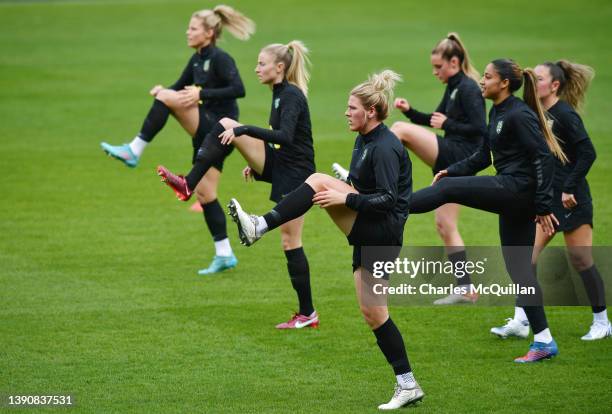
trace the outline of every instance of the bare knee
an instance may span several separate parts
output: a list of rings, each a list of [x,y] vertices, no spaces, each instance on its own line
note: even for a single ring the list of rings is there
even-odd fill
[[[570,248],[568,251],[569,260],[573,267],[579,272],[585,270],[589,268],[593,265],[593,259],[589,249],[585,248]]]
[[[325,174],[319,173],[315,173],[311,175],[310,175],[306,181],[306,183],[312,187],[316,192],[320,191],[324,188],[326,183],[331,179],[331,177]]]
[[[215,186],[203,179],[197,186],[195,190],[196,196],[199,202],[203,204],[207,204],[217,199],[217,194]]]
[[[234,128],[241,125],[238,122],[233,119],[227,117],[223,117],[219,122],[226,130],[229,129]]]
[[[408,131],[407,123],[398,121],[392,124],[391,129],[391,130],[404,145],[406,145],[410,144],[410,135]]]
[[[156,99],[162,102],[171,109],[173,109],[177,107],[178,106],[176,96],[176,92],[172,90],[168,89],[162,89],[162,90],[158,92],[155,98]]]
[[[292,250],[301,247],[302,245],[301,235],[295,233],[290,231],[285,228],[281,227],[281,243],[283,251]]]
[[[378,306],[379,307],[369,307],[361,304],[360,309],[365,321],[371,329],[375,329],[382,325],[388,318],[388,313],[386,308]]]
[[[436,215],[435,224],[436,222],[436,228],[438,233],[440,237],[444,240],[451,238],[457,231],[457,226],[455,221],[446,217],[442,215]]]

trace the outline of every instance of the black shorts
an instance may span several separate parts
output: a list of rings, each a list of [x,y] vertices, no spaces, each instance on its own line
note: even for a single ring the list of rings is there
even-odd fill
[[[277,204],[285,196],[305,182],[306,179],[315,172],[306,170],[297,172],[293,169],[290,169],[279,161],[275,149],[269,144],[265,142],[265,162],[262,174],[253,173],[255,180],[271,183],[272,187],[269,199]]]
[[[200,116],[198,128],[198,132],[192,140],[193,151],[192,158],[192,165],[195,164],[196,157],[199,150],[206,135],[219,120],[223,118],[216,115],[209,111],[203,110],[200,106]],[[215,162],[212,166],[222,173],[223,169],[224,161],[233,151],[234,147],[232,144],[230,150],[224,158],[219,161]],[[227,116],[233,119],[237,119],[230,116]]]
[[[373,262],[379,260],[394,260],[398,255],[402,245],[405,220],[397,220],[390,218],[377,218],[360,213],[358,213],[354,224],[347,238],[349,244],[353,246],[353,272],[359,267],[363,267],[372,272]],[[394,249],[388,247],[379,252],[375,255],[369,255],[364,259],[360,248],[368,246],[393,246],[398,248]]]
[[[471,142],[462,142],[452,139],[444,138],[438,135],[436,135],[438,146],[438,156],[432,168],[434,175],[438,172],[445,169],[451,165],[464,159],[470,156],[478,150],[478,145]]]
[[[593,208],[592,201],[588,199],[578,201],[578,205],[569,210],[564,207],[561,200],[561,192],[554,191],[552,207],[552,212],[559,221],[559,225],[556,229],[556,231],[561,232],[571,231],[576,229],[582,225],[587,224],[593,227]]]

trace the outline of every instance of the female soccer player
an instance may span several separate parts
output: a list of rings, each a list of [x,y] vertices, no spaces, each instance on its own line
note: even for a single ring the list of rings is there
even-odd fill
[[[240,124],[235,120],[226,117],[217,122],[203,140],[191,172],[185,177],[175,175],[162,166],[158,167],[158,173],[175,192],[179,199],[186,201],[190,198],[198,183],[208,170],[226,156],[235,146],[250,165],[245,174],[272,184],[270,199],[276,202],[296,188],[315,171],[314,153],[307,93],[309,75],[307,69],[307,48],[299,41],[293,41],[286,45],[272,43],[261,50],[255,71],[261,83],[268,85],[272,88],[272,105],[269,123],[272,129]],[[312,303],[309,268],[308,262],[302,246],[303,217],[297,217],[281,227],[282,246],[286,256],[288,271],[299,301],[299,310],[288,322],[277,325],[278,329],[292,329],[318,326],[319,320]]]
[[[506,268],[515,284],[534,289],[535,295],[520,295],[517,300],[523,306],[534,333],[534,341],[526,355],[515,359],[516,362],[533,362],[557,356],[558,348],[549,330],[542,302],[541,290],[531,266],[531,261],[536,229],[534,219],[540,224],[544,233],[550,236],[554,233],[554,224],[559,224],[552,212],[552,186],[554,163],[551,153],[563,161],[567,159],[547,124],[541,105],[537,98],[535,73],[530,69],[522,70],[513,60],[497,59],[488,64],[481,82],[483,98],[492,100],[494,105],[489,114],[489,123],[486,139],[475,154],[437,173],[431,186],[414,193],[410,208],[411,213],[421,213],[433,210],[446,203],[456,203],[499,214],[499,231]],[[491,165],[491,151],[497,175],[468,177]],[[512,94],[524,84],[524,102]]]
[[[232,8],[224,5],[220,5],[211,10],[202,10],[194,13],[190,20],[187,32],[188,46],[196,50],[195,54],[191,57],[179,79],[169,89],[157,84],[149,93],[155,98],[152,106],[144,121],[141,130],[129,144],[113,146],[103,142],[101,146],[106,153],[122,162],[129,167],[136,167],[145,148],[163,128],[171,113],[193,139],[193,161],[202,141],[197,137],[203,137],[217,121],[224,117],[238,118],[239,112],[236,99],[244,97],[245,91],[237,68],[231,56],[215,45],[224,28],[241,40],[247,40],[254,32],[255,26],[252,21]],[[200,270],[199,274],[215,273],[237,266],[237,260],[232,250],[227,236],[226,219],[220,204],[217,199],[217,189],[224,162],[221,158],[198,184],[196,190],[198,200],[202,207],[204,219],[214,240],[216,255],[208,268]]]
[[[447,85],[442,100],[433,114],[419,112],[403,98],[395,98],[395,107],[401,110],[413,123],[397,122],[392,125],[391,130],[411,152],[432,168],[434,174],[454,163],[464,159],[476,152],[481,143],[486,130],[485,107],[484,100],[477,82],[479,78],[478,73],[471,63],[466,49],[456,33],[449,33],[447,37],[441,40],[432,51],[430,57],[434,76]],[[435,210],[436,228],[446,247],[449,261],[453,263],[466,261],[465,245],[457,227],[459,212],[459,204],[446,204]],[[478,295],[469,289],[471,284],[470,275],[457,278],[457,285],[465,287],[464,294],[452,294],[433,302],[440,305],[475,301]],[[444,138],[419,125],[431,126],[445,131]]]
[[[546,62],[534,68],[538,81],[538,96],[542,105],[548,112],[554,134],[560,139],[562,148],[570,161],[564,165],[557,161],[553,186],[552,210],[560,223],[556,230],[563,232],[571,263],[583,280],[593,310],[593,322],[588,333],[580,339],[587,341],[602,339],[612,335],[612,327],[608,319],[605,300],[604,283],[593,261],[591,251],[592,241],[593,209],[590,191],[586,176],[596,157],[594,148],[577,111],[581,108],[585,93],[594,75],[593,68],[564,60],[553,62]],[[505,326],[492,328],[491,332],[501,337],[515,336],[526,337],[529,332],[529,326],[522,308],[516,307],[514,318],[510,318]],[[553,236],[545,234],[538,225],[532,262],[536,263],[539,254],[551,240]]]
[[[350,94],[346,114],[350,130],[360,133],[356,139],[348,179],[350,184],[323,174],[313,174],[301,185],[285,197],[269,212],[263,216],[250,215],[244,212],[236,199],[230,201],[230,213],[238,225],[239,234],[244,244],[251,245],[264,234],[304,214],[315,204],[326,209],[331,218],[353,246],[353,273],[358,298],[363,316],[375,335],[378,345],[395,372],[397,383],[394,395],[388,403],[380,405],[379,409],[395,409],[422,399],[424,394],[412,374],[401,333],[390,318],[386,304],[374,303],[362,288],[362,283],[372,271],[372,266],[362,262],[361,248],[365,246],[402,246],[404,224],[408,215],[408,205],[412,189],[411,163],[406,152],[395,136],[383,123],[387,116],[393,88],[399,77],[396,73],[387,70],[373,76],[367,81],[355,87]]]

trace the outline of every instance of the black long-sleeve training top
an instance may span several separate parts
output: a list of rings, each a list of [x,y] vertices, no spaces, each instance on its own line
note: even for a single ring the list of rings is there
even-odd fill
[[[288,174],[292,174],[296,177],[301,177],[306,173],[315,173],[314,153],[311,122],[307,98],[297,86],[285,80],[281,83],[273,85],[272,103],[269,121],[271,129],[266,129],[251,125],[245,125],[235,128],[233,133],[237,136],[246,135],[260,139],[275,146],[277,158],[286,170]]]
[[[447,168],[449,176],[458,176],[473,175],[491,165],[491,152],[493,156],[493,164],[499,176],[509,176],[514,179],[503,181],[508,190],[516,193],[523,192],[535,185],[535,208],[538,215],[550,214],[553,190],[554,166],[553,157],[545,141],[537,116],[525,102],[511,95],[501,103],[492,107],[489,114],[489,122],[487,135],[476,153],[462,161],[455,163]]]
[[[178,91],[189,85],[201,86],[200,97],[203,108],[212,112],[219,116],[227,116],[238,117],[238,107],[236,99],[245,96],[245,90],[239,72],[233,59],[228,53],[213,45],[209,45],[193,55],[190,59],[178,80],[169,88]]]
[[[382,123],[364,135],[358,135],[355,142],[349,172],[348,181],[360,194],[349,193],[346,200],[346,206],[361,213],[384,218],[390,215],[399,220],[406,220],[408,216],[409,201],[412,193],[412,165],[407,153],[398,138]]]
[[[564,166],[558,159],[556,163],[554,185],[556,190],[571,194],[590,197],[586,176],[596,158],[595,150],[585,128],[582,120],[578,113],[567,102],[560,100],[548,110],[549,118],[552,122],[553,133],[561,140],[560,144],[569,160]]]
[[[476,146],[480,144],[486,132],[486,109],[480,88],[474,80],[460,71],[448,80],[442,100],[435,111],[445,114],[447,118],[441,127],[445,132],[445,138],[458,141],[472,143]],[[412,107],[404,113],[413,123],[430,127],[431,113],[423,113],[416,110]]]

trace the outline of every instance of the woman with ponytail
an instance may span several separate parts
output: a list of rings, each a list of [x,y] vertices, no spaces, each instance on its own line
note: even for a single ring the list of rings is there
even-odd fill
[[[555,136],[559,137],[562,149],[569,159],[565,165],[557,160],[553,185],[552,210],[559,221],[558,231],[563,232],[572,265],[582,278],[593,311],[593,322],[588,333],[580,339],[587,341],[597,340],[612,336],[612,326],[608,318],[605,300],[604,283],[593,260],[591,249],[592,243],[593,209],[590,191],[586,176],[596,157],[595,151],[578,111],[582,105],[586,91],[594,75],[593,69],[587,66],[563,60],[555,62],[546,62],[535,67],[537,78],[537,94],[542,106],[547,112]],[[514,315],[504,327],[493,329],[503,329],[507,336],[517,336],[516,326],[524,325],[524,313],[521,308],[517,308]],[[536,232],[533,260],[535,264],[540,253],[551,240],[554,235],[546,234],[539,225]]]
[[[472,64],[466,49],[457,33],[450,33],[439,42],[431,52],[430,57],[434,75],[446,86],[442,99],[434,113],[423,113],[416,110],[403,98],[395,98],[395,107],[401,110],[412,122],[396,122],[391,126],[391,130],[411,152],[432,168],[434,174],[450,165],[471,155],[477,150],[482,141],[486,129],[485,106],[478,84],[478,73]],[[446,247],[449,261],[454,263],[467,261],[464,242],[458,230],[459,204],[446,204],[435,210],[436,229]],[[477,294],[470,291],[471,282],[469,274],[465,273],[462,277],[457,277],[456,283],[464,289],[462,294],[454,293],[435,301],[434,304],[443,305],[467,302],[472,304],[477,298]],[[436,134],[423,126],[444,130],[444,137]],[[342,171],[335,165],[338,172]]]
[[[224,118],[217,122],[205,136],[198,151],[193,168],[185,177],[173,174],[163,166],[158,166],[158,173],[166,184],[172,188],[179,199],[185,201],[189,199],[202,177],[217,163],[236,147],[249,165],[243,172],[246,180],[250,178],[271,183],[271,201],[278,202],[296,188],[315,171],[314,152],[307,93],[307,87],[309,79],[307,50],[301,41],[293,41],[287,44],[271,44],[261,49],[255,71],[261,83],[270,86],[272,90],[272,105],[269,121],[270,129],[240,124],[235,119]],[[291,282],[298,296],[299,309],[288,322],[277,325],[277,329],[297,329],[305,327],[317,327],[320,322],[312,303],[309,267],[302,245],[303,217],[296,217],[281,227],[281,238]]]
[[[160,85],[154,86],[149,93],[154,97],[153,104],[145,119],[140,131],[129,144],[114,146],[104,142],[101,145],[103,150],[129,167],[136,167],[145,148],[164,127],[169,115],[173,115],[191,137],[193,149],[192,163],[201,144],[201,139],[212,127],[216,122],[225,117],[238,119],[239,113],[236,99],[245,96],[245,89],[234,61],[230,55],[215,45],[224,28],[238,39],[246,40],[255,32],[255,23],[231,7],[220,5],[211,10],[202,10],[192,14],[186,34],[188,46],[196,50],[188,62],[180,77],[173,85],[166,88]],[[195,191],[207,226],[213,238],[216,254],[210,266],[197,272],[201,274],[215,273],[237,266],[237,260],[232,251],[227,234],[225,215],[217,198],[217,189],[223,166],[224,159],[219,159],[212,168],[197,184]]]
[[[478,151],[471,156],[437,173],[431,186],[414,193],[410,207],[410,213],[421,213],[433,210],[446,203],[456,203],[498,214],[500,238],[507,271],[514,283],[534,293],[521,295],[517,298],[517,306],[522,306],[534,333],[534,341],[526,355],[514,360],[522,363],[533,362],[553,357],[558,354],[558,348],[549,330],[543,306],[541,290],[531,265],[537,222],[545,234],[552,235],[558,222],[552,211],[552,186],[554,171],[553,155],[563,162],[567,159],[547,124],[542,107],[536,96],[536,78],[532,69],[522,70],[514,61],[507,59],[497,59],[488,64],[481,82],[482,96],[493,101],[486,138]],[[497,176],[471,176],[491,165],[491,153]],[[524,85],[524,101],[512,94]],[[523,335],[528,336],[529,327],[525,325]]]
[[[424,395],[412,373],[401,334],[389,316],[386,301],[376,298],[364,285],[371,281],[373,266],[372,258],[362,257],[362,248],[370,246],[389,246],[386,251],[391,253],[387,259],[392,260],[396,258],[403,241],[403,230],[408,214],[408,205],[412,188],[411,163],[406,152],[395,136],[383,123],[387,117],[395,83],[400,80],[400,76],[389,70],[385,70],[357,86],[350,93],[346,115],[350,130],[358,133],[352,154],[348,183],[330,176],[318,173],[310,175],[301,185],[282,199],[273,209],[263,216],[248,215],[234,198],[230,203],[230,213],[237,224],[240,237],[246,245],[251,245],[268,232],[303,215],[315,204],[325,209],[336,226],[343,232],[353,249],[352,269],[360,307],[366,322],[373,331],[381,350],[393,368],[397,381],[395,393],[389,403],[380,405],[379,409],[394,409],[421,400]]]

